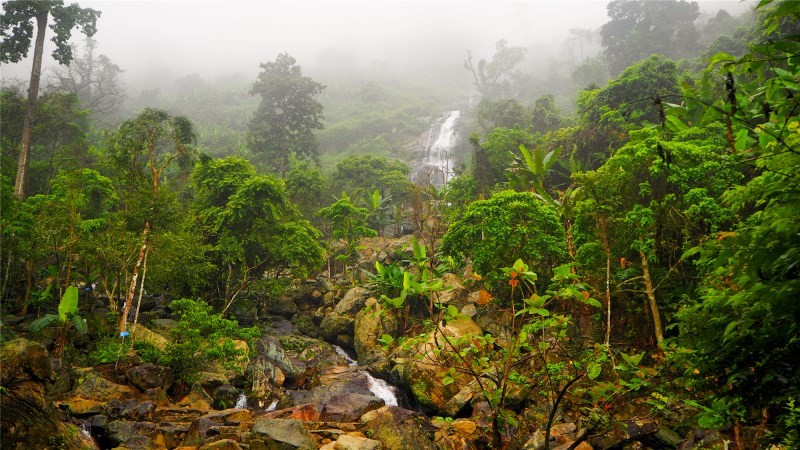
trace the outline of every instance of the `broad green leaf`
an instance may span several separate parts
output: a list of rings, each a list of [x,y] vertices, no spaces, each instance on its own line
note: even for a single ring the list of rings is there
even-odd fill
[[[66,290],[59,304],[58,311],[58,317],[63,325],[68,319],[68,315],[76,313],[78,308],[78,289],[74,286],[69,286]]]
[[[749,133],[749,129],[743,128],[737,132],[734,145],[737,151],[742,151],[746,148],[747,142],[747,138]]]
[[[77,315],[73,315],[72,314],[71,319],[77,331],[81,334],[86,334],[88,330],[88,328],[86,320],[81,317]]]
[[[446,311],[447,315],[451,318],[455,318],[458,316],[459,312],[457,307],[453,305],[448,305]]]
[[[33,333],[37,332],[50,325],[56,321],[59,320],[59,316],[52,314],[48,314],[37,319],[31,324],[30,329]]]
[[[593,362],[588,365],[587,373],[587,377],[591,380],[594,380],[601,374],[602,370],[602,366],[595,362]]]
[[[640,364],[645,352],[642,352],[636,355],[629,355],[623,352],[619,352],[623,358],[630,366],[634,367],[638,367]]]
[[[585,303],[591,306],[593,306],[597,308],[602,308],[602,304],[596,299],[591,297],[585,299],[584,302]]]
[[[727,339],[732,332],[737,328],[740,323],[740,321],[736,320],[734,320],[727,325],[723,333],[723,339]]]

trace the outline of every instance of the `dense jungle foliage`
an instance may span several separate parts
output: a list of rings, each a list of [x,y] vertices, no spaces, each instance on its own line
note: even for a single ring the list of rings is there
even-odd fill
[[[465,165],[441,188],[409,182],[408,144],[426,131],[440,104],[403,86],[372,82],[329,88],[303,74],[296,60],[285,53],[263,64],[257,80],[228,80],[217,85],[183,82],[181,95],[149,101],[146,92],[113,113],[93,108],[91,99],[64,83],[29,99],[23,89],[2,89],[0,279],[3,316],[31,317],[34,337],[54,328],[49,351],[81,361],[71,342],[89,333],[94,364],[116,362],[123,353],[117,341],[135,329],[143,293],[168,299],[179,324],[161,353],[142,343],[126,351],[171,368],[189,386],[201,366],[218,359],[234,366],[243,356],[231,340],[254,340],[259,329],[239,327],[234,319],[251,324],[264,315],[269,304],[309,278],[345,276],[345,285],[364,284],[377,298],[376,314],[397,318],[401,325],[379,337],[385,355],[406,355],[443,337],[443,345],[427,356],[445,387],[474,384],[491,406],[491,448],[509,446],[508,428],[533,420],[549,433],[557,413],[567,407],[583,431],[578,442],[610,432],[619,417],[648,416],[670,421],[684,432],[696,426],[725,430],[741,449],[775,444],[797,449],[800,408],[800,2],[762,0],[746,18],[719,15],[698,30],[695,2],[615,1],[609,5],[609,22],[600,30],[604,52],[575,68],[573,79],[585,84],[572,97],[572,113],[561,111],[554,95],[526,96],[525,79],[511,75],[525,53],[500,41],[495,59],[467,64],[482,97],[464,126]],[[458,337],[443,331],[465,319],[465,312],[440,301],[453,284],[446,274],[457,274],[479,297],[475,306],[496,312],[503,331]],[[399,236],[413,230],[412,256],[370,268],[359,264],[362,238]],[[32,18],[4,2],[3,62],[16,61],[30,46],[6,30]],[[96,16],[62,6],[50,12],[64,21],[91,36]],[[528,396],[550,399],[541,417],[522,417]],[[108,311],[108,317],[87,319],[85,308],[100,301]],[[98,57],[89,52],[63,58],[74,63]],[[113,64],[105,60],[101,76],[114,77]],[[174,111],[190,111],[204,116],[197,121]],[[649,33],[638,27],[659,16]],[[426,406],[417,386],[408,388]]]

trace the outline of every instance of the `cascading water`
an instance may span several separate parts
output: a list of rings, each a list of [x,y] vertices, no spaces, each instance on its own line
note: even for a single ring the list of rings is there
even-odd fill
[[[235,405],[235,409],[247,409],[248,407],[248,403],[247,396],[243,393],[241,393],[238,397]]]
[[[449,112],[431,126],[425,147],[423,160],[414,172],[413,181],[420,183],[429,184],[439,187],[443,186],[452,177],[455,163],[453,152],[457,139],[457,125],[461,115],[460,111],[454,110]]]
[[[364,374],[367,378],[369,383],[368,388],[375,396],[383,400],[387,406],[398,406],[398,401],[396,393],[396,388],[390,385],[386,381],[374,377],[366,371],[358,370],[358,373]],[[344,349],[338,346],[334,345],[335,351],[346,359],[350,367],[355,367],[359,364],[349,356]]]

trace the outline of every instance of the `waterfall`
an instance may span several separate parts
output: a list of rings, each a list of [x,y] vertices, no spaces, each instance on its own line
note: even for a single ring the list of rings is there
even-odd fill
[[[397,388],[391,385],[384,380],[373,377],[369,372],[362,370],[358,370],[358,373],[365,375],[368,380],[368,389],[377,397],[383,400],[387,406],[398,406],[398,401],[396,393]],[[335,352],[343,357],[347,360],[349,367],[357,367],[358,363],[348,355],[345,350],[338,346],[334,345]]]
[[[238,397],[234,408],[237,409],[247,409],[248,407],[248,401],[246,395],[242,392]]]
[[[444,115],[438,121],[431,125],[424,151],[424,158],[413,173],[413,181],[420,183],[429,183],[438,187],[443,186],[453,175],[454,163],[453,152],[457,138],[457,124],[461,116],[460,110],[453,110]]]

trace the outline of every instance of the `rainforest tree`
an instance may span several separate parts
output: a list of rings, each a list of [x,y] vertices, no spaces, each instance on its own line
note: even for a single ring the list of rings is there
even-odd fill
[[[38,98],[45,36],[48,20],[52,17],[53,23],[49,26],[55,33],[52,40],[56,47],[52,54],[53,58],[60,64],[69,65],[73,57],[71,48],[68,44],[73,28],[79,28],[88,38],[96,33],[96,21],[101,12],[88,8],[82,8],[77,4],[65,6],[62,0],[33,1],[13,0],[3,3],[4,14],[0,18],[0,34],[3,38],[0,55],[0,61],[4,63],[15,63],[27,57],[33,35],[33,21],[36,21],[36,34],[30,82],[28,88],[28,101],[23,122],[21,146],[18,158],[15,186],[15,195],[22,200],[26,195],[26,181],[34,122],[34,111]]]
[[[290,154],[294,153],[299,157],[316,159],[318,143],[313,131],[322,129],[322,105],[314,98],[326,87],[308,77],[303,76],[300,66],[296,66],[296,59],[283,52],[274,61],[261,64],[262,71],[259,75],[250,92],[261,97],[261,101],[248,126],[248,145],[257,160],[282,177],[289,169]]]

